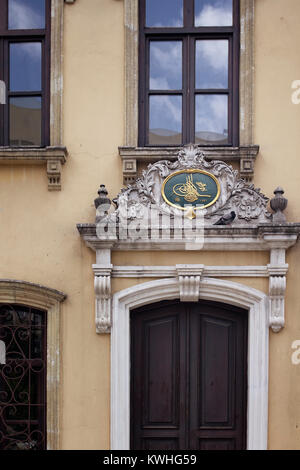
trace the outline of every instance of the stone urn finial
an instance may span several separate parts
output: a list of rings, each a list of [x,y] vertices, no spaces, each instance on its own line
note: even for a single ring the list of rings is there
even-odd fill
[[[111,201],[108,197],[108,192],[104,184],[101,184],[98,193],[99,196],[94,200],[94,204],[97,212],[96,221],[99,220],[109,213],[108,212],[108,211],[111,205]]]
[[[274,212],[272,221],[275,223],[282,224],[286,223],[286,217],[284,213],[282,212],[286,209],[288,202],[288,201],[284,196],[283,198],[284,191],[281,187],[277,187],[274,191],[275,197],[271,198],[270,204],[271,208]]]

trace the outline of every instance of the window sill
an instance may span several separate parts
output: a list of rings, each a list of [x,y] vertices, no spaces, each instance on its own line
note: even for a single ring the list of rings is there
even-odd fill
[[[0,147],[0,164],[21,164],[25,165],[40,164],[46,164],[47,168],[48,186],[48,191],[57,191],[61,190],[61,167],[66,162],[68,154],[67,149],[64,147],[29,148],[27,147],[20,148],[8,147]]]
[[[126,146],[122,147],[119,147],[119,154],[123,163],[123,182],[125,185],[133,183],[137,176],[137,163],[152,163],[163,159],[175,160],[182,147],[135,147]],[[199,147],[209,160],[220,160],[228,162],[233,162],[235,161],[240,163],[240,176],[247,181],[251,181],[254,175],[254,164],[260,147],[256,145],[248,145],[250,146],[230,147]]]

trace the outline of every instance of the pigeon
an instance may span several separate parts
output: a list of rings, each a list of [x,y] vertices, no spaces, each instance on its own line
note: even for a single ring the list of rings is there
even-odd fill
[[[223,216],[216,222],[212,225],[230,225],[234,220],[236,216],[236,213],[233,211],[230,212],[230,213]]]

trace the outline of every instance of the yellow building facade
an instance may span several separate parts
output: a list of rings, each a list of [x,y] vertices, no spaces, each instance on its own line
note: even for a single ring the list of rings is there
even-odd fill
[[[105,184],[110,199],[116,198],[124,184],[135,184],[135,180],[148,165],[163,160],[177,162],[180,146],[170,149],[141,146],[138,140],[138,65],[139,21],[137,0],[52,0],[50,111],[50,145],[42,150],[0,148],[0,244],[0,304],[26,305],[48,311],[47,348],[47,447],[53,449],[130,449],[130,362],[130,311],[156,302],[180,300],[183,305],[206,301],[232,305],[248,312],[247,367],[245,449],[298,449],[300,445],[300,369],[297,352],[300,336],[300,297],[298,292],[300,249],[298,241],[300,213],[299,201],[300,106],[297,99],[297,82],[300,78],[300,66],[298,48],[300,6],[298,0],[240,0],[239,145],[219,148],[201,147],[205,157],[211,164],[219,160],[239,171],[246,184],[252,184],[271,200],[278,185],[284,188],[288,204],[285,214],[287,222],[271,219],[240,219],[224,227],[204,225],[204,246],[197,250],[187,246],[184,239],[176,244],[172,241],[120,242],[117,236],[104,240],[96,235],[94,203],[100,184]]]

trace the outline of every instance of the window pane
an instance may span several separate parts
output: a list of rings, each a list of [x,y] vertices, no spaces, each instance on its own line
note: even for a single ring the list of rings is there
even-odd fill
[[[17,146],[41,146],[41,97],[14,97],[9,100],[10,120],[10,145]]]
[[[232,26],[232,0],[195,0],[195,26]]]
[[[228,99],[227,95],[196,95],[195,112],[195,143],[206,145],[219,145],[228,143]]]
[[[151,41],[150,46],[150,89],[159,89],[163,90],[168,89],[172,89],[177,90],[182,88],[182,45],[181,41]]]
[[[228,88],[228,40],[196,40],[196,88]]]
[[[146,0],[146,26],[151,27],[179,27],[183,26],[183,0]]]
[[[149,106],[150,110],[149,123],[149,144],[156,145],[176,145],[181,144],[182,140],[182,96],[158,95],[160,96],[150,96],[150,101]]]
[[[8,0],[8,29],[45,29],[45,0]]]
[[[37,42],[30,42],[26,43],[22,42],[23,43],[10,43],[10,91],[41,91],[41,43]]]

